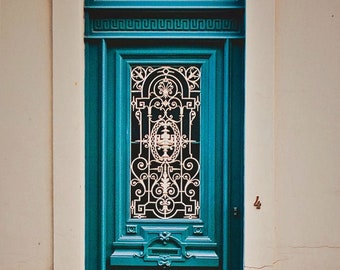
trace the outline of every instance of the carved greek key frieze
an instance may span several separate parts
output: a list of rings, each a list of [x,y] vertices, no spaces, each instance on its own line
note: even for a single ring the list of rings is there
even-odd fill
[[[161,18],[139,19],[135,18],[127,19],[113,18],[108,19],[94,19],[92,22],[92,29],[94,32],[101,31],[113,31],[111,32],[120,31],[195,31],[216,31],[220,32],[231,31],[239,31],[239,25],[237,21],[233,19],[219,18],[206,19],[186,18],[179,18],[175,19],[169,18]]]

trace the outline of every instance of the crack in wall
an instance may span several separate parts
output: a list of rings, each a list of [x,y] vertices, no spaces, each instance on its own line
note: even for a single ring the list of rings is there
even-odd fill
[[[279,262],[283,260],[281,259],[274,261],[273,263],[269,265],[257,266],[246,266],[245,264],[245,269],[259,269],[270,268],[274,266]]]
[[[340,249],[340,246],[335,246],[324,245],[320,246],[289,246],[289,248],[300,249],[320,249],[324,248],[333,249]]]
[[[340,246],[320,245],[322,246],[289,246],[289,248],[296,249],[340,249]],[[285,259],[280,259],[275,261],[271,264],[259,266],[250,266],[244,265],[245,269],[260,269],[271,268],[275,266],[275,264],[279,263],[279,262],[284,260]]]

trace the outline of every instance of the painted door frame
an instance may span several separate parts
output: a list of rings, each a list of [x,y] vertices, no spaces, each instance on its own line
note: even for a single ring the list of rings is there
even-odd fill
[[[85,37],[88,45],[86,49],[86,60],[87,66],[85,75],[86,81],[85,107],[86,117],[86,193],[86,241],[87,245],[85,258],[88,269],[106,269],[110,267],[107,259],[112,251],[110,241],[113,237],[110,232],[116,225],[110,223],[110,205],[115,205],[114,196],[107,187],[114,185],[112,170],[106,164],[113,164],[114,154],[107,150],[110,141],[107,136],[112,137],[121,131],[110,128],[107,116],[115,113],[107,102],[115,98],[107,90],[108,84],[117,84],[107,79],[108,49],[109,40],[114,44],[119,44],[119,40],[131,40],[138,44],[138,40],[150,39],[162,46],[162,40],[174,41],[177,45],[180,39],[204,44],[209,40],[221,42],[223,55],[222,60],[218,59],[222,65],[215,70],[221,75],[210,73],[214,76],[223,77],[219,92],[221,96],[215,106],[222,108],[221,116],[215,119],[224,119],[219,128],[222,151],[218,158],[224,168],[221,176],[225,187],[222,211],[219,215],[225,216],[219,223],[224,223],[219,230],[221,235],[219,251],[221,258],[220,269],[241,269],[243,264],[242,256],[243,244],[243,195],[244,95],[244,10],[236,5],[231,10],[222,5],[208,10],[195,10],[195,2],[188,10],[164,9],[153,12],[149,9],[137,12],[114,9],[100,9],[86,6],[85,11]],[[196,257],[187,262],[191,264],[197,261]],[[210,54],[203,51],[199,55]],[[202,265],[203,261],[201,262],[192,266]],[[189,50],[185,53],[195,54]],[[118,56],[122,53],[117,50]]]
[[[54,248],[53,257],[55,270],[72,269],[84,269],[84,133],[84,85],[83,4],[82,0],[71,1],[52,1],[53,19],[52,23],[53,33],[53,206],[53,234]],[[247,24],[246,69],[246,105],[245,190],[245,249],[244,258],[245,264],[254,266],[269,265],[277,259],[275,252],[275,204],[274,161],[273,157],[274,149],[274,104],[275,24],[275,2],[270,0],[264,1],[247,1],[247,7],[246,20]],[[260,212],[254,209],[253,200],[258,193],[266,197],[264,209]]]

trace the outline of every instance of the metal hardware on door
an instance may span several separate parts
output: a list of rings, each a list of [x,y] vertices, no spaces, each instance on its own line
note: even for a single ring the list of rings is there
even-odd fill
[[[234,216],[238,216],[239,212],[239,211],[238,207],[233,207],[233,214]]]

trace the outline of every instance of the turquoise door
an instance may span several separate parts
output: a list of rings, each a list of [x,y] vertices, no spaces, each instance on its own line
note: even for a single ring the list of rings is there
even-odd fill
[[[183,5],[182,9],[172,6],[167,8],[166,1],[160,1],[157,7],[146,1],[121,5],[117,8],[117,1],[89,1],[85,8],[86,22],[86,109],[86,270],[171,268],[178,269],[243,269],[243,161],[244,55],[243,8],[239,1],[196,1],[190,2],[173,1],[171,5]],[[197,2],[219,5],[228,2],[229,8],[220,9],[216,6],[204,9],[195,7]]]

